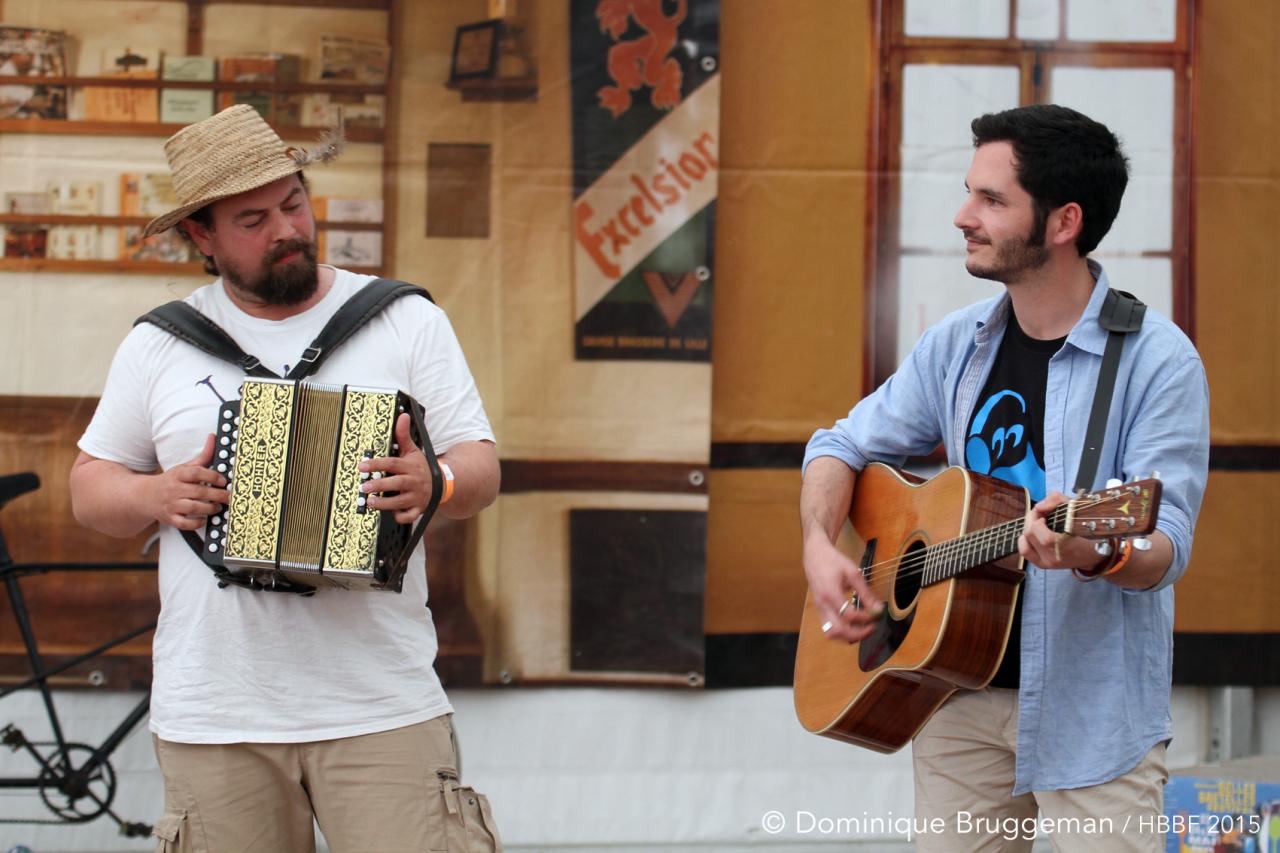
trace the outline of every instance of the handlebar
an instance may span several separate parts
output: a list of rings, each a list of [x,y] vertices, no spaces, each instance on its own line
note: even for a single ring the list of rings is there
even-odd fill
[[[16,474],[0,476],[0,509],[11,500],[39,488],[40,484],[39,476],[32,472],[25,472]]]

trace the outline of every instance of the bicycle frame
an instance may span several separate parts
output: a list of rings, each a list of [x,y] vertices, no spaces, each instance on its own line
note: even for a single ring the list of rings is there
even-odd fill
[[[0,691],[0,700],[17,691],[35,686],[40,692],[53,734],[55,750],[47,757],[10,723],[0,733],[4,743],[15,750],[23,749],[39,764],[40,772],[31,777],[0,777],[0,789],[39,788],[43,792],[53,786],[73,804],[82,797],[90,797],[100,809],[89,816],[69,817],[46,800],[46,805],[66,823],[88,821],[104,813],[116,820],[124,834],[135,836],[149,834],[150,826],[138,823],[126,823],[108,808],[114,795],[114,782],[105,802],[89,789],[89,784],[104,766],[110,771],[108,758],[149,711],[150,691],[71,774],[65,776],[65,770],[72,767],[70,748],[84,749],[82,745],[69,743],[64,735],[49,684],[49,679],[155,628],[154,620],[52,668],[46,668],[40,654],[19,580],[22,576],[59,571],[100,571],[155,570],[155,562],[71,563],[16,564],[0,531],[0,569],[13,613],[25,647],[33,676]]]

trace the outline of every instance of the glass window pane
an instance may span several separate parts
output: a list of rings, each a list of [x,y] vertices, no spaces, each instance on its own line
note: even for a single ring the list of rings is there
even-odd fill
[[[972,155],[971,121],[979,115],[1018,105],[1019,71],[1014,67],[963,65],[909,65],[904,67],[903,98],[903,132],[900,153],[900,241],[903,246],[931,249],[960,248],[958,232],[951,224],[954,213],[964,201],[963,183]]]
[[[1017,106],[1019,97],[1019,68],[1009,66],[944,65],[906,65],[903,76],[903,129],[900,156],[900,246],[943,254],[910,255],[899,258],[897,351],[902,359],[925,329],[951,311],[996,292],[990,283],[971,278],[964,269],[964,246],[960,233],[951,222],[964,199],[964,178],[973,156],[971,121],[980,115]]]
[[[1172,245],[1173,120],[1174,78],[1170,69],[1086,68],[1060,67],[1053,69],[1051,88],[1053,102],[1074,108],[1107,125],[1119,137],[1130,164],[1130,180],[1117,220],[1099,248],[1106,251],[1119,252],[1168,251]]]
[[[965,270],[965,252],[959,251],[953,254],[922,256],[904,256],[899,259],[897,345],[899,365],[926,329],[936,324],[951,312],[981,300],[1002,294],[1005,290],[1000,283],[971,277]]]
[[[1052,40],[1057,39],[1059,32],[1059,0],[1018,0],[1015,32],[1019,39]]]
[[[1121,3],[1114,0],[1067,0],[1067,39],[1082,41],[1106,41],[1171,42],[1176,39],[1176,0],[1127,0]]]
[[[927,37],[1007,38],[1009,34],[1009,0],[968,0],[959,3],[954,0],[907,0],[904,13],[904,30],[906,35]]]
[[[1149,258],[1130,256],[1119,257],[1098,251],[1090,256],[1101,264],[1106,271],[1110,285],[1114,288],[1131,292],[1153,309],[1167,317],[1173,317],[1172,282],[1172,261],[1167,258]]]

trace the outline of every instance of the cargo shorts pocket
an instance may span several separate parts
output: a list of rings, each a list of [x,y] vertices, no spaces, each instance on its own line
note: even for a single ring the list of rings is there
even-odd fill
[[[160,817],[154,825],[152,836],[158,839],[156,853],[182,853],[191,849],[189,845],[184,846],[187,812],[167,812]]]
[[[445,832],[448,853],[501,853],[503,848],[487,797],[468,786],[462,786],[455,772],[449,769],[442,769],[436,772],[439,785],[439,795],[443,801]]]

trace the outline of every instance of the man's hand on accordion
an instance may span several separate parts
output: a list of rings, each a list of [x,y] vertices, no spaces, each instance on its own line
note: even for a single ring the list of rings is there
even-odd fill
[[[362,462],[359,467],[360,471],[374,473],[375,477],[364,482],[361,489],[369,495],[367,506],[374,509],[395,511],[395,522],[402,524],[412,523],[424,512],[432,494],[432,480],[426,457],[410,438],[410,417],[406,412],[398,416],[395,428],[395,440],[399,447],[399,456],[378,457]],[[398,493],[387,497],[383,492]]]
[[[205,525],[207,517],[218,512],[229,500],[225,477],[208,467],[213,461],[215,436],[210,433],[200,454],[187,462],[172,467],[154,478],[150,490],[150,502],[149,515],[162,523],[186,530],[197,530]]]

